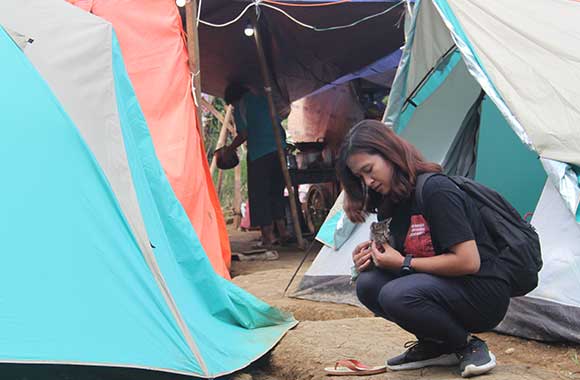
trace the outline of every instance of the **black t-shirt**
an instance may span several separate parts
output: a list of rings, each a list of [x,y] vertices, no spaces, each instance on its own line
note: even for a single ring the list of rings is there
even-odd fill
[[[497,250],[484,224],[479,211],[471,198],[454,184],[450,179],[444,176],[433,176],[426,181],[423,188],[423,212],[421,213],[416,204],[414,192],[409,200],[404,201],[394,207],[390,228],[394,241],[394,248],[404,255],[414,253],[405,251],[405,240],[417,233],[423,232],[410,224],[413,217],[423,215],[428,225],[427,229],[430,233],[434,254],[449,253],[451,247],[459,243],[475,239],[480,256],[480,270],[475,276],[507,279],[496,261]],[[384,215],[379,215],[380,220],[384,219]]]

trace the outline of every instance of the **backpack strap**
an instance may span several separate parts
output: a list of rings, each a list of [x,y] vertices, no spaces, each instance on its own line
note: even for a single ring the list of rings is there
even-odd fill
[[[439,175],[442,173],[424,173],[417,176],[416,184],[415,189],[415,199],[418,209],[422,211],[423,209],[423,194],[422,194],[424,186],[428,179],[435,175]]]

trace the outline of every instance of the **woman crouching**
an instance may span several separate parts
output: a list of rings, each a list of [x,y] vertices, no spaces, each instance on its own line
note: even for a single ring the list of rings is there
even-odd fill
[[[511,288],[502,278],[501,267],[495,265],[496,248],[473,201],[448,178],[442,175],[432,176],[424,182],[422,193],[422,206],[419,211],[415,197],[415,188],[418,175],[425,173],[441,173],[440,165],[426,161],[415,147],[395,134],[389,127],[379,121],[366,120],[361,122],[350,131],[342,145],[337,166],[338,174],[345,192],[345,213],[354,222],[364,222],[366,212],[377,212],[379,220],[392,218],[390,223],[391,243],[378,246],[374,241],[366,241],[358,245],[353,253],[354,268],[359,274],[356,287],[358,299],[374,313],[394,323],[416,336],[417,341],[406,343],[406,352],[387,360],[387,368],[394,370],[416,369],[431,366],[445,366],[458,365],[463,378],[489,372],[496,365],[495,358],[484,341],[470,334],[491,330],[502,320],[508,308]]]

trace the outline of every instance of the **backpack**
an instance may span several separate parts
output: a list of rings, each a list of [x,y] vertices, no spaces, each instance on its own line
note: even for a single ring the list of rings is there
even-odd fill
[[[519,214],[507,200],[495,191],[466,177],[454,176],[445,176],[472,199],[479,210],[484,223],[497,249],[497,257],[506,270],[511,288],[511,297],[524,296],[538,286],[538,274],[542,267],[542,262],[539,238],[533,226],[528,222],[521,218]],[[419,210],[423,209],[422,189],[426,181],[434,175],[445,175],[438,173],[425,173],[417,177],[415,196]]]

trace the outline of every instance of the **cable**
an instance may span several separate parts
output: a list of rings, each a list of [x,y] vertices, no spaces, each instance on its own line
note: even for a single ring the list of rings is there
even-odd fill
[[[386,14],[400,5],[405,3],[405,0],[403,0],[383,11],[376,14],[370,15],[361,19],[350,24],[339,26],[324,28],[317,28],[314,30],[319,31],[328,31],[348,28],[353,27],[361,23],[369,20],[383,15]]]
[[[381,12],[371,15],[365,17],[349,24],[331,27],[321,28],[310,25],[300,21],[283,10],[266,2],[271,2],[271,0],[258,0],[258,1],[248,4],[238,16],[232,20],[222,24],[215,24],[202,20],[198,18],[199,22],[205,25],[213,27],[225,27],[230,25],[242,18],[249,8],[253,6],[257,7],[262,6],[275,10],[283,14],[292,21],[303,27],[314,31],[319,32],[343,29],[353,27],[361,23],[386,14],[400,5],[405,3],[407,0],[402,0],[392,6]],[[345,2],[347,0],[339,0]]]
[[[299,7],[315,7],[330,6],[344,3],[354,1],[352,0],[342,0],[331,2],[324,3],[304,4],[293,3],[281,2],[270,0],[261,0],[265,3],[267,3],[284,6]]]
[[[253,2],[249,4],[248,4],[238,16],[232,20],[222,24],[215,24],[202,20],[198,18],[199,23],[209,26],[219,28],[228,26],[238,21],[252,6],[257,6],[255,5],[259,3],[257,2]]]
[[[204,0],[200,0],[199,2],[197,15],[196,22],[196,28],[200,27],[199,26],[200,19],[202,6],[202,1]]]
[[[306,28],[316,31],[316,27],[304,23],[298,20],[283,10],[269,4],[263,3],[262,5],[269,8],[273,9],[283,14],[291,20],[297,24]]]

